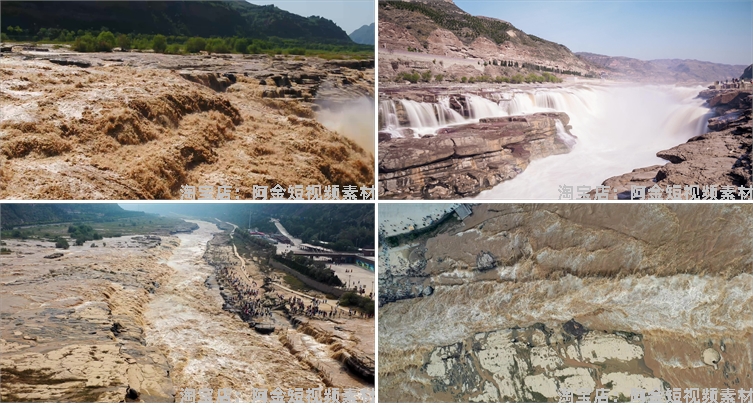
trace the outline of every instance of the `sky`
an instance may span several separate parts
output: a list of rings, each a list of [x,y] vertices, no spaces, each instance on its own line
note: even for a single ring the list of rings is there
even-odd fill
[[[588,52],[613,56],[623,56],[645,60],[660,59],[691,59],[737,65],[750,65],[753,61],[753,0],[725,1],[611,1],[539,0],[530,1],[508,0],[454,0],[456,5],[472,15],[493,17],[505,20],[524,32],[567,46],[572,52]]]
[[[348,35],[362,26],[371,24],[375,22],[375,4],[374,0],[277,0],[273,1],[255,0],[249,0],[250,3],[261,5],[267,5],[272,4],[283,10],[306,17],[314,15],[326,18],[333,21],[344,30]]]

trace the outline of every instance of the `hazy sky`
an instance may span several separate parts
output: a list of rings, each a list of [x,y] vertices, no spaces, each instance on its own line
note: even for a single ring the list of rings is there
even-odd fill
[[[603,1],[550,0],[528,1],[492,0],[454,0],[457,6],[471,14],[498,18],[509,22],[525,32],[566,46],[574,52],[589,52],[614,56],[624,56],[646,60],[657,59],[694,59],[721,63],[747,65],[753,62],[753,4],[752,0],[722,1]]]
[[[375,4],[374,0],[276,0],[272,1],[260,0],[251,0],[248,2],[259,5],[267,5],[272,4],[281,9],[306,17],[314,15],[329,19],[334,22],[349,34],[364,25],[368,25],[375,22]]]

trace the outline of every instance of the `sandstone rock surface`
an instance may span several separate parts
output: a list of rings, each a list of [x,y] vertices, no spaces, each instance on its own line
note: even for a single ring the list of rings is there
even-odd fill
[[[564,140],[558,136],[555,126],[557,119],[567,126],[569,119],[565,113],[538,113],[525,116],[482,118],[480,122],[440,129],[436,136],[421,138],[398,138],[379,143],[379,197],[417,199],[445,199],[471,196],[513,177],[522,172],[533,159],[569,152],[570,148]]]

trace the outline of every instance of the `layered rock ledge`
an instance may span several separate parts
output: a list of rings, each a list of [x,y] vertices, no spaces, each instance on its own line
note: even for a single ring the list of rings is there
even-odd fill
[[[473,196],[502,182],[513,178],[522,172],[532,160],[547,156],[568,153],[575,138],[569,132],[569,116],[564,113],[537,113],[532,115],[485,118],[475,123],[440,129],[436,136],[409,139],[403,138],[390,139],[379,144],[379,196],[385,198],[408,199],[447,199]],[[557,134],[556,124],[559,119],[571,140]]]
[[[667,187],[697,185],[700,193],[704,186],[718,186],[717,193],[722,186],[733,186],[736,190],[735,197],[739,186],[753,187],[753,173],[751,169],[753,136],[751,129],[751,90],[720,89],[703,90],[698,96],[707,100],[709,106],[715,109],[716,116],[708,121],[709,132],[692,138],[685,143],[657,153],[658,157],[668,160],[667,164],[636,169],[629,173],[607,179],[601,184],[610,187],[610,199],[630,199],[632,186],[652,187],[657,184],[665,192]]]

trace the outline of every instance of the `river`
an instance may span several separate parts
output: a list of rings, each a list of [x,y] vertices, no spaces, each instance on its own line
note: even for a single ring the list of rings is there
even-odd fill
[[[210,288],[204,284],[215,270],[202,259],[208,241],[217,233],[223,232],[213,224],[201,221],[190,221],[198,224],[200,228],[189,234],[179,234],[180,244],[167,263],[176,272],[157,291],[146,312],[148,326],[145,332],[147,344],[158,347],[167,357],[172,367],[171,375],[176,391],[176,400],[180,400],[182,389],[212,388],[215,396],[220,388],[228,388],[238,393],[242,402],[251,402],[254,387],[271,391],[279,386],[287,396],[288,389],[324,387],[324,383],[317,374],[298,361],[278,339],[276,335],[259,335],[235,315],[222,310],[222,299],[216,287]]]

